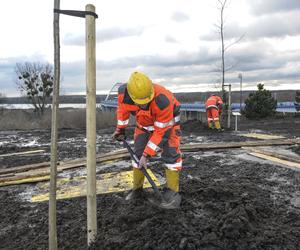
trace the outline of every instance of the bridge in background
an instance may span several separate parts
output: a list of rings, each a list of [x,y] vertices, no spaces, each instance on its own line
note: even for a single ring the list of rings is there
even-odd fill
[[[276,111],[278,112],[289,113],[293,113],[300,112],[300,106],[295,103],[291,102],[278,102]],[[181,106],[181,111],[186,112],[206,112],[205,108],[205,104],[200,102],[198,103],[182,103]],[[100,101],[101,108],[102,110],[107,111],[112,111],[116,109],[117,107],[117,100],[106,100],[101,102]],[[240,110],[240,104],[238,103],[232,103],[231,106],[231,111],[239,112]],[[242,108],[245,107],[243,103]]]
[[[100,102],[100,108],[104,111],[112,111],[117,108],[117,98],[116,96],[120,85],[125,84],[123,83],[115,83],[109,92],[105,99],[105,100]],[[295,113],[300,111],[300,105],[296,103],[292,102],[278,102],[276,111],[278,112],[287,113]],[[192,112],[201,113],[206,112],[205,108],[205,104],[200,102],[196,102],[194,103],[181,103],[181,112]],[[231,109],[229,109],[233,112],[240,112],[240,103],[232,103],[231,105]],[[245,104],[242,104],[242,108],[244,108]]]

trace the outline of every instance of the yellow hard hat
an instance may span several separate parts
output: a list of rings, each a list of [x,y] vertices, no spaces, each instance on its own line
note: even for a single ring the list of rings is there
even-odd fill
[[[128,93],[131,98],[135,103],[140,104],[146,104],[150,102],[153,99],[154,95],[154,89],[152,81],[144,74],[140,72],[133,72],[130,77],[128,81],[127,87]]]

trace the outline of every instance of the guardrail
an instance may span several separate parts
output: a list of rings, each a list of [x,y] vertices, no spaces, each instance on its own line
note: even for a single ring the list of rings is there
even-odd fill
[[[300,105],[296,103],[290,102],[278,102],[276,111],[279,112],[295,113],[300,111]],[[196,112],[206,112],[204,103],[182,103],[181,106],[181,111]],[[115,100],[105,100],[107,101],[103,101],[99,104],[101,105],[101,109],[106,111],[110,111],[117,108],[117,101]],[[240,111],[240,104],[238,103],[232,103],[231,106],[231,110],[234,111]],[[245,104],[244,105],[243,103],[242,108],[244,108]]]

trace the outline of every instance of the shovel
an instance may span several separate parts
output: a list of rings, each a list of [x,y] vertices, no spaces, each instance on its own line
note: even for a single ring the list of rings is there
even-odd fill
[[[166,209],[173,209],[178,208],[181,200],[181,197],[179,201],[178,198],[178,197],[172,199],[172,197],[168,202],[158,189],[157,185],[155,183],[150,176],[147,171],[144,167],[140,168],[140,169],[151,185],[154,191],[154,192],[158,198],[158,200],[148,199],[150,202],[159,207]],[[139,160],[137,156],[132,149],[128,143],[125,139],[122,139],[125,149],[126,147],[131,157],[136,164],[139,165]]]

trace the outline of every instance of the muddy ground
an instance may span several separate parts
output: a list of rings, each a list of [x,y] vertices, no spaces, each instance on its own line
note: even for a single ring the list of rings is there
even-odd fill
[[[277,164],[248,155],[245,149],[228,150],[207,151],[184,153],[184,169],[180,175],[181,193],[183,199],[181,209],[174,211],[167,211],[151,206],[145,198],[129,203],[124,201],[125,193],[116,193],[97,196],[98,237],[91,249],[300,249],[300,172]],[[37,184],[24,184],[0,188],[0,249],[48,249],[48,202],[31,203],[26,198]],[[183,143],[238,141],[255,140],[239,135],[248,132],[256,132],[280,135],[290,138],[300,138],[300,119],[295,117],[273,119],[262,121],[244,121],[239,124],[240,131],[226,130],[221,133],[209,131],[197,121],[188,121],[183,124]],[[26,156],[0,157],[0,169],[50,160],[50,130],[35,130],[33,131],[0,131],[0,155],[37,149],[44,149],[45,153]],[[86,199],[82,197],[58,201],[57,210],[58,244],[60,249],[86,249]],[[59,160],[72,159],[85,156],[85,130],[63,129],[59,135]],[[122,145],[114,142],[110,138],[113,128],[97,130],[97,153],[103,153],[122,148]],[[151,168],[157,176],[163,177],[163,165],[156,160],[151,163]],[[118,170],[118,162],[111,164],[111,168],[104,168],[98,172],[130,170],[129,160],[125,162],[129,163]],[[299,146],[276,146],[277,152],[288,151],[300,155]]]

